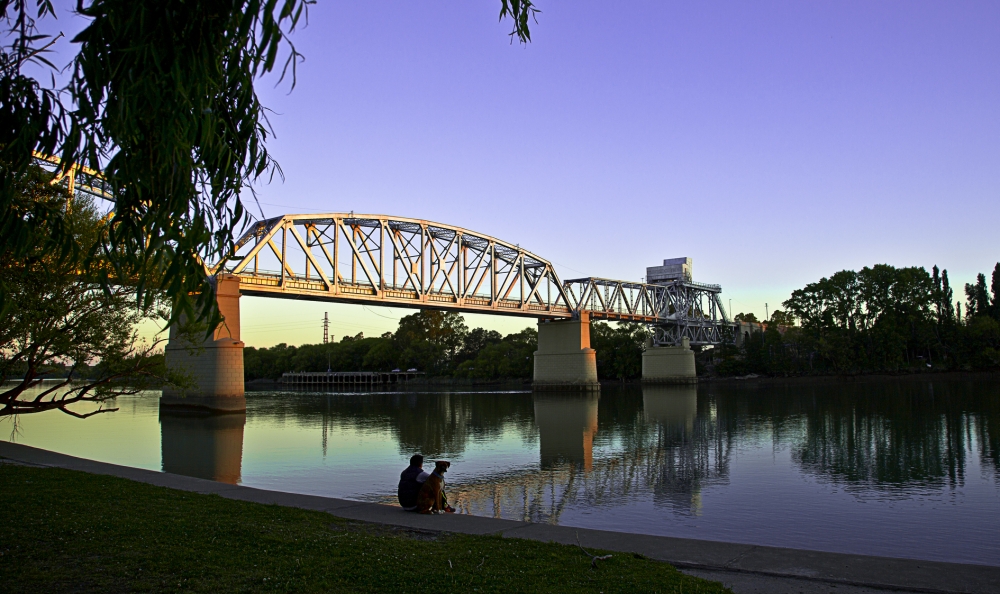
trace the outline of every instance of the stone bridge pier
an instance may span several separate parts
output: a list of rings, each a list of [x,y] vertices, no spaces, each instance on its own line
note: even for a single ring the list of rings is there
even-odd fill
[[[589,315],[585,312],[581,312],[578,318],[564,321],[540,320],[538,324],[538,349],[534,354],[534,367],[533,388],[537,390],[599,390],[596,363],[596,351],[590,347],[590,326]]]
[[[648,384],[691,384],[697,382],[694,351],[690,347],[688,337],[683,337],[681,346],[669,347],[654,347],[651,340],[647,340],[646,347],[642,357],[642,382]]]
[[[173,388],[164,389],[160,402],[161,408],[206,413],[236,413],[245,412],[243,349],[245,344],[240,340],[240,277],[229,274],[220,274],[213,277],[218,305],[224,320],[208,338],[200,331],[186,334],[177,327],[183,327],[183,320],[171,327],[168,342],[165,348],[165,360],[168,368],[185,374],[191,383],[183,389]]]

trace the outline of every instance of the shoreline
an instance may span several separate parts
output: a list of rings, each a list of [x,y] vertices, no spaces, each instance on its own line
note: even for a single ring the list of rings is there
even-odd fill
[[[485,535],[576,545],[578,537],[585,547],[640,554],[697,574],[706,572],[752,581],[767,591],[798,591],[821,585],[855,587],[897,591],[965,593],[994,592],[1000,589],[1000,566],[979,565],[869,556],[596,530],[465,515],[426,516],[403,512],[399,507],[334,498],[272,491],[93,461],[0,440],[0,457],[22,464],[65,469],[118,477],[177,490],[218,495],[224,498],[321,511],[341,518],[420,530]]]

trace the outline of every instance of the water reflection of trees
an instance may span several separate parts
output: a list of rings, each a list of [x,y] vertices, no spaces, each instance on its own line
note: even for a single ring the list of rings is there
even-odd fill
[[[806,474],[842,485],[855,493],[894,492],[906,497],[908,490],[961,486],[972,456],[993,473],[1000,467],[1000,389],[987,381],[870,380],[854,382],[802,384],[704,384],[697,387],[606,388],[598,395],[555,396],[541,393],[413,393],[330,395],[268,395],[255,400],[250,417],[319,425],[324,437],[339,429],[383,431],[396,437],[401,453],[421,452],[429,456],[456,456],[472,441],[488,442],[513,433],[525,443],[538,443],[538,463],[450,485],[459,507],[475,514],[555,522],[569,508],[617,507],[645,501],[678,514],[699,514],[702,493],[713,486],[729,483],[732,453],[739,447],[769,446],[789,451],[792,462]]]
[[[804,437],[793,449],[793,458],[806,472],[823,477],[857,491],[872,489],[898,491],[945,486],[953,488],[964,485],[968,455],[978,452],[981,464],[994,470],[998,468],[998,422],[1000,418],[1000,390],[984,382],[872,381],[845,390],[843,386],[817,386],[799,391],[798,400],[813,404],[804,413]]]
[[[530,442],[534,440],[532,403],[530,394],[521,392],[505,393],[432,393],[398,392],[394,393],[308,394],[258,394],[252,396],[252,417],[275,422],[292,422],[309,425],[319,424],[321,430],[323,452],[327,454],[327,440],[330,433],[339,429],[387,432],[396,437],[400,452],[406,456],[419,452],[429,457],[451,457],[462,454],[470,441],[496,439],[508,431],[515,431],[521,438]]]

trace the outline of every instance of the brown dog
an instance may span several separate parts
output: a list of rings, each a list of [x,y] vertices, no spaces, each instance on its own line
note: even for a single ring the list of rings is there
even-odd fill
[[[417,506],[417,511],[424,514],[441,512],[454,513],[454,509],[449,506],[446,497],[444,490],[444,475],[450,466],[450,462],[446,461],[436,461],[434,470],[422,486],[418,495]]]

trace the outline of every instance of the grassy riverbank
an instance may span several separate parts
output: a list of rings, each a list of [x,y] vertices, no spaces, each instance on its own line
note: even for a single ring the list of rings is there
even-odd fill
[[[64,470],[0,464],[0,583],[4,592],[130,592],[134,591],[289,592],[331,591],[442,592],[491,591],[695,592],[727,592],[721,585],[685,576],[668,565],[632,555],[615,553],[592,570],[590,559],[577,547],[487,536],[420,533],[371,524],[341,520],[324,513],[229,500],[217,496],[188,493],[115,478]]]

